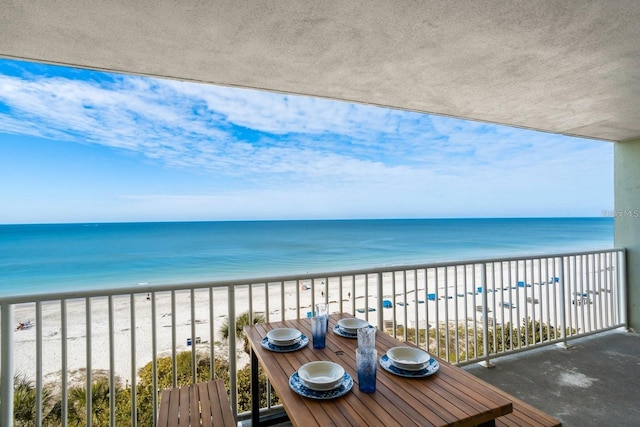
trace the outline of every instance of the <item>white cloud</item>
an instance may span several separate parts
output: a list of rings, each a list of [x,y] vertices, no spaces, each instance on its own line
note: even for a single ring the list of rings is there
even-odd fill
[[[206,180],[225,183],[212,186],[219,194],[222,187],[236,191],[234,196],[189,196],[155,195],[139,202],[147,206],[157,200],[174,205],[246,206],[266,212],[280,209],[285,200],[296,200],[301,207],[312,193],[317,200],[314,212],[320,212],[326,206],[344,211],[392,212],[425,212],[425,215],[464,211],[466,201],[502,209],[515,202],[532,209],[538,199],[526,196],[546,191],[554,202],[560,204],[574,196],[562,189],[579,187],[584,195],[603,191],[602,170],[610,178],[612,151],[607,144],[493,125],[322,99],[127,76],[110,76],[95,72],[93,79],[75,80],[61,77],[21,76],[0,75],[0,132],[101,145],[131,152],[172,168],[197,171]]]

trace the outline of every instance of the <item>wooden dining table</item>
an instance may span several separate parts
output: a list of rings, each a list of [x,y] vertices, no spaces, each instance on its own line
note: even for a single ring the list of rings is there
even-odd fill
[[[432,375],[418,378],[400,377],[377,365],[376,391],[370,394],[359,391],[355,357],[357,339],[340,336],[332,330],[340,319],[353,316],[346,314],[334,314],[330,316],[325,349],[313,349],[312,342],[310,319],[306,318],[252,325],[244,328],[251,346],[252,382],[252,426],[266,425],[260,418],[260,405],[258,381],[258,363],[262,366],[281,402],[288,418],[294,426],[306,427],[319,426],[462,426],[493,426],[495,419],[512,411],[512,402],[492,386],[450,363],[434,357],[440,365],[438,371]],[[318,360],[332,361],[341,365],[354,381],[352,389],[340,397],[326,400],[304,397],[295,392],[289,385],[290,377],[305,363]],[[263,347],[262,341],[270,330],[281,327],[296,328],[309,338],[309,343],[306,347],[290,352],[276,352]],[[378,359],[391,347],[414,344],[401,342],[395,338],[378,330],[376,334],[376,347]]]

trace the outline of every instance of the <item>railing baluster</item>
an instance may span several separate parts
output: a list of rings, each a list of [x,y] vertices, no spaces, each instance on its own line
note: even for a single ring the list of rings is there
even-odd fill
[[[456,300],[461,300],[464,308],[464,312],[462,321],[464,325],[464,338],[466,355],[464,361],[469,360],[470,356],[470,344],[469,342],[471,333],[477,331],[477,325],[472,323],[473,321],[473,312],[476,308],[469,302],[468,293],[469,283],[473,281],[474,267],[475,264],[466,264],[464,268],[461,284],[457,290]],[[471,326],[473,324],[473,330]]]
[[[61,373],[62,376],[61,381],[61,410],[62,426],[65,427],[68,425],[68,363],[67,344],[68,340],[67,325],[67,300],[63,299],[61,302]]]
[[[191,366],[192,382],[195,384],[197,381],[197,367],[196,358],[197,354],[196,347],[197,342],[196,329],[195,302],[195,289],[190,289],[190,325],[191,347]]]
[[[601,267],[601,254],[595,254],[594,257],[595,270],[594,271],[594,279],[591,296],[592,296],[594,312],[595,322],[595,329],[600,329],[604,327],[604,324],[602,314],[602,307],[600,294],[599,289],[600,285]]]
[[[392,329],[393,327],[392,336],[397,339],[397,310],[396,287],[396,276],[395,272],[391,272],[391,277],[392,299],[391,298],[392,306]]]
[[[414,325],[413,338],[418,346],[420,345],[420,320],[418,316],[418,307],[420,304],[420,295],[418,295],[418,281],[417,270],[412,270],[413,278],[413,323]]]
[[[500,304],[501,315],[504,323],[509,325],[508,333],[509,337],[509,348],[505,349],[506,352],[513,350],[514,346],[514,331],[513,310],[510,309],[505,311],[505,307],[504,304]],[[514,261],[507,261],[503,267],[506,273],[506,293],[505,298],[508,298],[511,302],[513,295],[513,284],[518,282],[514,275]],[[504,298],[501,300],[504,302]]]
[[[424,278],[423,276],[425,292],[424,290],[425,304],[425,308],[424,312],[425,316],[425,349],[429,352],[430,344],[430,329],[431,327],[429,321],[429,276],[429,272],[428,268],[424,268]]]
[[[131,423],[133,427],[137,426],[137,402],[135,390],[136,390],[137,379],[136,356],[136,334],[135,297],[135,293],[130,293],[130,327],[131,335],[130,333],[131,343],[131,391],[132,389],[131,398],[131,413],[132,418]]]
[[[450,350],[449,346],[450,338],[449,315],[449,302],[448,298],[449,294],[448,289],[448,271],[449,267],[445,266],[443,269],[443,277],[444,299],[445,303],[444,305],[445,329],[444,327],[445,335],[445,359],[450,362]]]
[[[562,329],[561,334],[565,347],[567,344],[567,336],[566,332],[567,328],[567,320],[565,311],[565,295],[568,293],[563,290],[566,282],[565,270],[564,265],[564,261],[562,258],[558,264],[558,276],[560,280],[558,284],[561,290],[559,293],[560,301],[560,310],[561,327]]]
[[[42,317],[42,302],[37,300],[36,305],[36,397],[35,420],[35,426],[41,426],[43,421],[43,350],[42,346],[43,342]]]
[[[350,313],[355,314],[356,308],[355,309],[356,292],[356,288],[355,284],[356,280],[356,276],[355,275],[351,275],[351,293],[350,291],[351,298],[350,296],[351,302],[351,309]]]
[[[551,274],[551,278],[548,282],[548,286],[553,286],[551,296],[552,300],[551,305],[553,308],[553,324],[556,330],[559,322],[558,315],[558,309],[559,305],[558,298],[558,289],[559,287],[555,280],[555,278],[559,276],[559,264],[561,264],[565,261],[563,257],[557,257],[553,259]],[[564,330],[561,335],[564,336],[565,332]]]
[[[543,329],[542,318],[538,305],[536,303],[535,290],[540,288],[539,284],[540,280],[541,265],[542,259],[532,260],[532,276],[531,299],[531,308],[532,318],[535,324],[537,321],[540,325],[539,338],[538,340],[534,334],[533,344],[535,345],[539,343],[537,342],[542,342],[544,333]]]
[[[617,323],[619,319],[616,312],[616,308],[613,291],[616,287],[614,270],[617,270],[616,261],[616,254],[613,252],[608,252],[608,262],[607,279],[606,288],[609,311],[611,326]]]
[[[483,339],[484,366],[489,367],[491,366],[490,359],[489,344],[488,333],[489,329],[488,318],[488,300],[486,268],[486,262],[480,265],[481,270],[480,275],[480,284],[482,288],[482,317]]]
[[[216,379],[215,372],[215,344],[214,313],[214,288],[210,287],[208,290],[209,298],[208,305],[209,303],[209,356],[209,368],[210,372],[209,379],[211,380]],[[154,418],[157,419],[157,416]]]
[[[620,313],[620,323],[621,323],[628,327],[628,318],[626,302],[627,302],[627,293],[626,280],[627,276],[626,257],[626,249],[619,252],[618,257],[619,262],[618,281],[618,286],[616,287],[618,290],[618,306]]]
[[[455,329],[454,331],[455,343],[454,347],[455,351],[454,359],[455,357],[455,362],[460,362],[459,334],[460,318],[459,320],[458,305],[457,296],[458,282],[457,278],[459,265],[455,265],[453,268],[453,276],[454,286],[453,284],[454,292],[453,298],[454,304],[454,318]],[[448,304],[449,299],[446,303]]]
[[[524,346],[527,347],[529,346],[529,324],[531,324],[531,329],[534,334],[535,332],[535,326],[529,316],[528,309],[527,295],[527,291],[530,280],[530,274],[531,269],[528,268],[528,262],[531,260],[523,260],[523,267],[524,271],[523,273],[524,281],[523,296],[522,301],[524,301],[523,308],[524,313],[523,317],[525,322],[525,341]],[[518,300],[518,307],[520,306],[519,299]]]
[[[114,316],[114,312],[113,295],[109,295],[108,300],[108,331],[109,335],[108,339],[109,343],[109,365],[110,369],[109,376],[109,383],[110,391],[109,395],[110,415],[110,427],[116,427],[116,421],[115,419],[116,415],[116,377],[115,354],[115,339]],[[157,391],[157,383],[153,388]]]
[[[573,269],[570,273],[568,278],[564,286],[567,290],[566,296],[572,300],[573,307],[572,311],[574,323],[584,330],[584,311],[579,312],[577,302],[576,300],[578,291],[583,285],[583,278],[584,256],[574,256],[568,258],[573,261],[572,265]],[[580,263],[580,273],[578,273],[576,269],[579,261]],[[566,322],[572,324],[573,322]],[[570,320],[572,320],[570,315]]]
[[[86,347],[86,357],[85,361],[86,365],[86,417],[87,427],[91,427],[92,423],[92,383],[93,385],[92,376],[92,333],[91,298],[87,297],[85,300],[85,308],[86,324],[85,329],[86,339],[85,343]]]
[[[588,311],[591,315],[591,331],[598,329],[600,324],[599,321],[598,305],[597,297],[595,293],[596,291],[598,272],[598,260],[595,254],[591,259],[592,269],[591,271],[589,285],[587,291],[588,299],[589,297]]]
[[[612,322],[610,301],[609,294],[607,290],[610,289],[610,285],[611,259],[611,253],[607,251],[604,255],[602,279],[600,288],[601,296],[603,300],[604,310],[604,314],[606,321],[606,326],[611,326]]]
[[[344,310],[343,305],[343,298],[344,300],[343,293],[343,277],[341,274],[338,278],[338,292],[339,296],[338,300],[339,304],[339,311],[341,314]],[[299,305],[299,300],[298,303]]]
[[[590,262],[591,258],[589,255],[585,255],[585,260],[584,264],[585,266],[583,274],[583,281],[580,292],[584,296],[585,290],[589,288],[590,276]],[[592,328],[591,321],[591,315],[590,310],[586,310],[582,309],[581,312],[583,316],[583,322],[584,328],[586,332],[590,332]],[[586,322],[584,319],[586,315]]]
[[[364,300],[365,320],[369,321],[369,275],[365,273],[364,278],[364,289],[365,287]]]
[[[546,258],[544,281],[545,279],[544,292],[545,298],[542,297],[543,293],[542,291],[540,292],[541,306],[544,304],[544,308],[546,313],[546,319],[549,326],[548,331],[548,339],[550,339],[551,331],[551,325],[553,325],[554,329],[557,329],[557,322],[554,320],[552,324],[551,312],[551,308],[550,293],[551,283],[548,277],[554,277],[553,273],[554,269],[555,261],[550,258]]]
[[[253,285],[249,283],[248,287],[249,307],[249,318],[251,322],[253,322],[254,316],[253,296]]]
[[[491,265],[491,282],[493,283],[491,295],[491,306],[495,311],[496,305],[496,295],[497,291],[496,286],[496,282],[500,285],[500,289],[502,289],[502,269],[498,269],[499,273],[500,274],[496,275],[496,262],[486,263]],[[495,318],[495,315],[487,314],[488,318],[487,320],[490,322],[489,326],[493,332],[493,346],[494,352],[498,353],[498,323]]]
[[[2,344],[1,349],[2,353],[0,373],[2,403],[0,406],[0,425],[10,426],[13,425],[14,387],[14,333],[13,329],[14,321],[14,308],[12,303],[2,303],[0,307],[1,311],[0,315],[2,339]]]
[[[265,281],[263,290],[264,294],[265,308],[265,320],[268,324],[271,320],[270,319],[270,308],[269,289],[269,285],[268,281]],[[315,303],[316,302],[312,302],[312,310],[315,305]]]
[[[296,316],[294,316],[298,319],[301,318],[300,299],[301,282],[302,283],[299,279],[297,280],[296,281]]]
[[[408,311],[407,307],[408,307],[407,289],[406,274],[406,270],[401,270],[401,276],[403,292],[404,299],[403,312],[403,337],[404,341],[408,341]]]
[[[378,329],[384,330],[384,324],[383,301],[384,296],[383,283],[383,273],[378,271],[377,276],[377,311],[378,315],[377,317]]]
[[[280,301],[281,321],[284,321],[285,319],[286,310],[285,305],[285,282],[283,281],[281,282],[280,291],[280,297],[281,295]]]
[[[231,402],[230,402],[234,415],[237,415],[237,372],[236,359],[237,361],[236,352],[236,325],[235,286],[227,286],[227,293],[228,313],[229,319],[228,323],[229,327],[229,353],[228,358],[230,374],[229,380],[231,393]],[[264,299],[268,301],[268,297]]]
[[[436,342],[436,353],[439,357],[441,356],[440,345],[440,331],[439,302],[441,293],[439,291],[440,288],[439,283],[439,268],[435,266],[434,271],[434,275],[435,297],[435,324],[436,332],[435,336]]]
[[[158,390],[157,351],[158,353],[157,344],[157,320],[156,293],[152,292],[150,295],[151,301],[151,333],[152,343],[151,341],[152,349],[152,380],[153,390]],[[157,420],[158,416],[158,393],[153,392],[152,395],[152,401],[153,409],[152,411],[154,420]]]

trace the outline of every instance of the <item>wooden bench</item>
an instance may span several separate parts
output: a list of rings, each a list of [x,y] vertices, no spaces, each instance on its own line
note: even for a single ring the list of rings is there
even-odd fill
[[[237,425],[231,409],[224,383],[221,379],[212,381],[168,389],[162,391],[157,427],[233,427]]]
[[[512,413],[500,417],[495,420],[495,427],[561,427],[562,423],[547,414],[524,402],[509,395],[510,400],[512,400],[513,408]]]

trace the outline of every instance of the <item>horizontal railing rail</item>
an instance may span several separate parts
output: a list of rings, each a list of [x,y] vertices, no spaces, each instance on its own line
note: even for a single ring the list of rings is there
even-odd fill
[[[234,413],[242,420],[249,414],[249,357],[242,332],[244,324],[310,317],[317,302],[329,303],[330,312],[347,312],[365,320],[401,340],[412,342],[450,362],[461,365],[480,362],[488,365],[494,357],[554,343],[565,343],[572,338],[626,325],[625,299],[626,295],[624,249],[398,266],[312,274],[163,285],[144,285],[122,288],[1,297],[1,425],[11,425],[14,417],[14,391],[26,384],[35,390],[31,414],[35,425],[67,425],[72,424],[154,426],[157,415],[159,389],[207,379],[223,378],[227,384]],[[265,381],[263,406],[267,412],[279,403]]]

